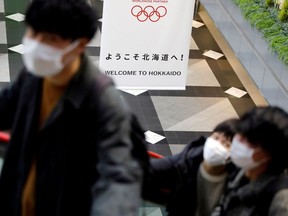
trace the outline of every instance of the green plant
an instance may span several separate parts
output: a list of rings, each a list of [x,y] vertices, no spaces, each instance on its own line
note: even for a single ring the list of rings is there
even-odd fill
[[[280,35],[276,35],[278,36],[275,36],[271,38],[269,43],[272,49],[278,49],[278,53],[281,50],[283,50],[282,47],[283,44],[287,44],[288,40],[288,38],[286,36]]]
[[[262,29],[262,31],[264,38],[266,38],[268,42],[272,40],[271,39],[275,36],[279,35],[279,31],[280,33],[282,29],[279,27],[280,26],[274,23],[270,28],[266,28]]]
[[[270,13],[271,17],[276,18],[277,18],[279,10],[277,7],[270,7],[266,9],[268,10],[267,11]]]
[[[286,63],[287,65],[288,61],[288,54],[287,56],[288,50],[288,44],[285,44],[285,46],[281,46],[278,51],[279,59]]]
[[[269,45],[270,50],[276,53],[279,59],[284,63],[288,65],[288,22],[283,22],[279,20],[280,16],[279,10],[274,7],[267,7],[267,0],[233,0],[240,9],[242,13],[244,18],[248,20],[252,27],[253,27],[262,33],[263,36]],[[288,14],[288,0],[285,1],[282,8],[286,13],[282,12],[281,18],[288,18],[284,17]]]
[[[272,19],[267,18],[267,19],[264,18],[255,23],[256,28],[259,29],[264,29],[271,28],[274,24],[274,20]]]
[[[284,33],[282,34],[286,34],[284,35],[288,36],[288,22],[284,22],[286,23],[283,23],[282,28]]]
[[[287,21],[288,17],[288,0],[285,0],[281,9],[279,13],[279,17],[278,15],[280,21],[284,22]]]
[[[272,7],[274,4],[274,0],[266,0],[266,6],[268,7]]]
[[[269,12],[265,11],[264,11],[260,13],[254,11],[247,15],[247,17],[250,21],[250,23],[258,29],[262,29],[269,28],[274,24],[274,20],[270,18],[270,16]]]

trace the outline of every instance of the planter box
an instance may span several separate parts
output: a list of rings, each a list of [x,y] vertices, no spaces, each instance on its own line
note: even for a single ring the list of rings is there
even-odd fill
[[[277,58],[276,54],[270,51],[267,43],[263,38],[261,33],[251,27],[249,23],[243,17],[239,8],[230,0],[201,0],[201,4],[203,5],[215,24],[226,40],[250,76],[252,78],[262,94],[270,105],[277,105],[288,111],[288,67]]]

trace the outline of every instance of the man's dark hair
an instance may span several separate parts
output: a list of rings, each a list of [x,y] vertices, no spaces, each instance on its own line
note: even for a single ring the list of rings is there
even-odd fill
[[[225,137],[231,140],[231,142],[235,134],[236,130],[235,125],[238,119],[234,118],[231,119],[228,119],[220,123],[214,128],[213,132],[223,133]]]
[[[237,124],[237,132],[241,134],[253,145],[260,147],[270,154],[271,158],[271,163],[268,172],[281,172],[287,167],[288,163],[287,155],[288,151],[288,113],[278,107],[270,106],[268,107],[257,107],[245,113],[239,120]]]
[[[70,39],[75,40],[82,37],[88,38],[89,40],[93,38],[98,26],[97,22],[98,18],[95,11],[91,7],[85,0],[34,0],[27,9],[26,14],[25,21],[28,26],[32,27],[33,30],[37,32],[45,32],[54,33],[58,35],[64,39]]]

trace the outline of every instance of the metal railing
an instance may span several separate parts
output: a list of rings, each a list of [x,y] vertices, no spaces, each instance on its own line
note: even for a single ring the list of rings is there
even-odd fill
[[[3,143],[8,143],[10,140],[10,134],[4,132],[0,132],[0,142]]]

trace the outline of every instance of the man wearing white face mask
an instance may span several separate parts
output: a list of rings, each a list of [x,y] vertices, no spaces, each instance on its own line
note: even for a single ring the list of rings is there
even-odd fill
[[[23,38],[24,52],[23,56],[24,68],[15,82],[9,87],[0,93],[0,130],[11,130],[11,141],[9,145],[0,179],[0,215],[7,216],[122,216],[136,216],[140,199],[142,172],[139,161],[132,155],[134,130],[132,123],[137,126],[132,114],[124,105],[110,78],[101,73],[98,68],[91,63],[85,53],[86,46],[95,34],[97,27],[97,16],[86,0],[33,0],[27,10],[25,18],[27,29]],[[145,137],[139,130],[138,137]]]
[[[229,119],[216,126],[212,133],[207,139],[202,137],[190,143],[180,154],[160,159],[151,160],[150,180],[144,183],[144,198],[150,201],[166,205],[169,216],[189,215],[192,216],[210,216],[213,209],[218,203],[221,194],[225,184],[228,170],[233,170],[236,168],[230,163],[230,154],[229,150],[232,139],[234,135],[234,128],[236,119]]]
[[[251,110],[242,116],[237,123],[236,129],[237,133],[234,137],[230,151],[231,155],[231,159],[234,164],[242,169],[233,175],[225,187],[225,192],[222,196],[220,204],[215,209],[212,216],[288,216],[288,178],[285,172],[288,165],[287,155],[288,151],[288,113],[277,107],[259,107]]]

